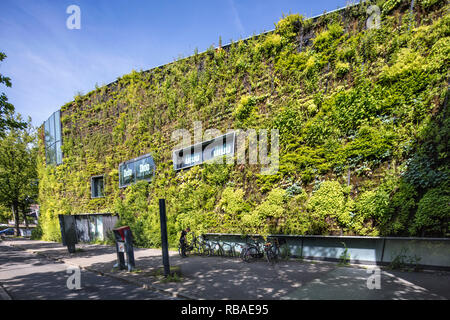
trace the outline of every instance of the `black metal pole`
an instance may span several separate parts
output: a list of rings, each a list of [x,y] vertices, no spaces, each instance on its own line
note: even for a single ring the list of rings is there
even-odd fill
[[[165,199],[159,199],[160,217],[161,235],[162,251],[164,270],[164,276],[167,277],[170,273],[170,266],[169,262],[168,245],[167,231],[166,216],[166,212]]]

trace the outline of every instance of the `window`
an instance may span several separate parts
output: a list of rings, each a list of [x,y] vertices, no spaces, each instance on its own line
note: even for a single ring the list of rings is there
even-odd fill
[[[91,177],[91,197],[93,198],[97,198],[104,197],[104,179],[103,175],[101,176],[99,176]]]
[[[124,162],[119,165],[119,188],[125,187],[138,181],[150,181],[153,176],[154,172],[155,166],[153,159],[151,155],[148,154],[143,156]]]
[[[44,122],[45,145],[46,165],[58,165],[62,163],[62,154],[61,149],[62,141],[61,134],[60,111],[58,110],[50,116],[48,120]]]
[[[224,156],[234,156],[235,138],[235,132],[231,132],[224,135],[181,149],[175,150],[173,153],[173,162],[174,170],[179,170],[191,167],[216,158]]]

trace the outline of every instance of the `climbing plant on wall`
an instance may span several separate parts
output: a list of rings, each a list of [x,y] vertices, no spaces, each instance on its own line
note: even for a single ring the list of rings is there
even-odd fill
[[[377,235],[421,235],[448,236],[449,211],[437,212],[426,208],[432,202],[444,204],[449,195],[437,190],[448,178],[448,119],[447,101],[450,37],[450,18],[446,1],[417,1],[411,14],[409,1],[376,1],[382,12],[380,28],[366,29],[367,2],[311,20],[298,15],[284,16],[275,26],[275,31],[208,50],[152,70],[130,73],[61,107],[61,119],[63,131],[63,165],[45,166],[45,153],[41,141],[39,162],[41,219],[44,240],[59,240],[57,215],[90,212],[113,212],[119,215],[121,224],[130,225],[140,246],[156,246],[160,244],[158,212],[158,198],[167,199],[169,241],[175,246],[178,232],[187,226],[197,232]],[[224,164],[220,165],[206,164],[175,172],[172,165],[172,151],[176,143],[170,137],[174,130],[184,128],[193,133],[193,121],[201,121],[204,129],[215,128],[225,133],[227,129],[257,129],[277,128],[280,133],[280,166],[275,175],[261,175],[257,166]],[[118,163],[151,153],[156,165],[155,174],[151,182],[141,182],[119,189]],[[104,175],[104,198],[90,197],[90,176]]]

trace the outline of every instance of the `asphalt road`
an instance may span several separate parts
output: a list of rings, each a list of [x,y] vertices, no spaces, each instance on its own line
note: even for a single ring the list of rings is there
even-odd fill
[[[162,300],[173,299],[172,297],[159,292],[144,289],[123,281],[84,270],[80,270],[80,289],[69,289],[67,285],[68,278],[75,273],[66,273],[71,266],[63,263],[58,263],[35,254],[29,253],[25,251],[4,245],[0,244],[0,285],[13,300],[131,300]],[[6,297],[4,290],[2,290],[1,299]],[[75,284],[74,280],[69,282]]]

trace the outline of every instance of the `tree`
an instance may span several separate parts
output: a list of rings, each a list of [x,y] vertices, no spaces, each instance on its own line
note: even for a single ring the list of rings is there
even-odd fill
[[[27,124],[22,121],[18,121],[11,116],[14,114],[15,109],[13,105],[8,102],[8,98],[4,92],[1,92],[0,97],[0,137],[4,137],[5,131],[9,128],[14,129],[24,129]],[[5,76],[0,73],[0,84],[5,84],[6,87],[11,87],[11,79]],[[0,51],[0,62],[6,58],[6,54]]]
[[[11,209],[6,207],[2,205],[0,205],[0,223],[8,223],[8,221],[11,217]]]
[[[36,165],[37,153],[36,134],[34,129],[31,124],[31,119],[29,118],[25,128],[21,129],[17,128],[13,128],[6,130],[3,138],[0,138],[0,204],[12,209],[15,222],[16,233],[19,234],[19,209],[29,204],[30,199],[36,199],[37,195],[37,170]],[[12,121],[21,122],[21,116],[17,115]]]

